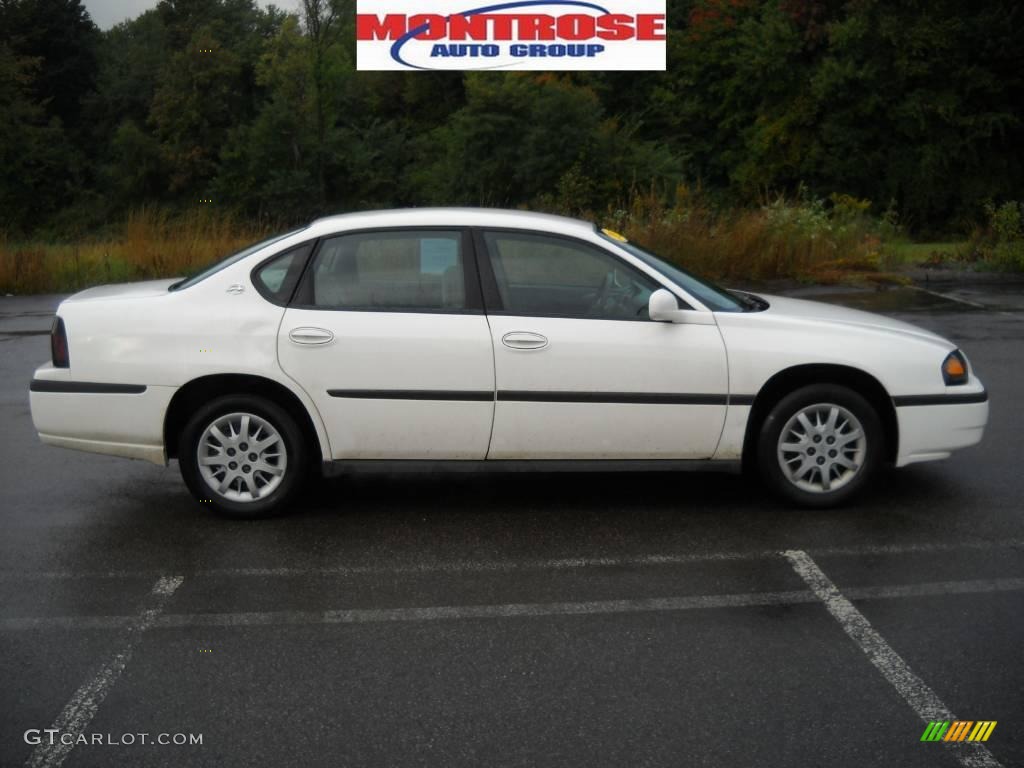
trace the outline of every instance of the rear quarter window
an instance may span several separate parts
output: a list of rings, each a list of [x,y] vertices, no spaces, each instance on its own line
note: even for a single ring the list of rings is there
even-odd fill
[[[256,269],[253,274],[253,282],[259,293],[272,302],[283,305],[287,304],[300,278],[304,265],[314,245],[310,242],[289,250],[273,258]]]

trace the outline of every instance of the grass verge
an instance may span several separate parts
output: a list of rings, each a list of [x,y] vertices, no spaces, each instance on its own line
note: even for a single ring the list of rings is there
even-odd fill
[[[755,209],[718,210],[707,203],[703,196],[682,187],[675,191],[674,204],[666,205],[658,193],[634,193],[624,206],[582,216],[619,231],[640,245],[693,272],[718,281],[792,279],[810,283],[904,284],[910,281],[898,271],[905,265],[959,261],[970,247],[969,243],[910,243],[892,222],[868,214],[869,202],[835,194],[827,201],[777,199]],[[115,234],[71,243],[13,242],[0,238],[0,293],[20,294],[76,291],[98,284],[171,277],[191,273],[271,233],[242,220],[205,209],[174,217],[161,209],[145,208],[131,214]]]
[[[94,240],[63,244],[29,242],[17,243],[0,239],[0,293],[20,294],[70,292],[101,284],[170,277],[191,273],[264,236],[265,232],[227,216],[216,216],[204,211],[173,218],[163,211],[146,207],[130,215],[117,235]]]

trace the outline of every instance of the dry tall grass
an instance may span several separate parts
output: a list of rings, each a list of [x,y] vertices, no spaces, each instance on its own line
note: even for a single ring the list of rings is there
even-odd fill
[[[818,282],[899,280],[884,273],[889,235],[896,231],[866,214],[868,202],[835,195],[830,203],[776,200],[759,208],[718,212],[699,195],[680,187],[671,206],[666,206],[656,193],[635,193],[624,207],[593,217],[643,246],[685,268],[714,279],[743,280],[790,278]],[[144,208],[130,215],[116,236],[69,244],[13,243],[0,238],[0,293],[68,292],[104,283],[177,276],[193,272],[270,233],[229,216],[202,209],[177,218],[160,209]]]
[[[74,291],[99,284],[176,276],[193,272],[264,236],[266,232],[228,216],[217,215],[209,211],[198,211],[173,219],[167,212],[153,208],[143,208],[129,215],[116,236],[68,244],[15,243],[0,239],[0,292],[20,294]]]
[[[886,226],[866,213],[870,203],[845,196],[833,196],[829,207],[821,201],[795,202],[778,199],[759,208],[716,211],[699,195],[680,187],[670,208],[655,194],[634,194],[626,207],[608,211],[603,220],[640,245],[689,270],[713,279],[752,280],[787,278],[824,283],[848,280],[871,281],[891,281],[899,278],[881,271],[887,267]]]

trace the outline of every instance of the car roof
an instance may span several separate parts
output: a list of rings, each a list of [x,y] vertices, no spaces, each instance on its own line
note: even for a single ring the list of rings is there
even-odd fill
[[[443,226],[471,226],[522,229],[534,229],[547,232],[570,234],[592,234],[596,228],[593,223],[561,216],[524,211],[468,207],[454,208],[417,208],[358,212],[329,216],[317,219],[310,226],[320,235],[335,231],[349,231],[367,228],[390,227]]]

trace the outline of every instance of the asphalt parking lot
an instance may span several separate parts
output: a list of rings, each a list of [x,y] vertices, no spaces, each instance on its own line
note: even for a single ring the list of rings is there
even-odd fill
[[[938,288],[878,295],[833,291],[826,299],[881,309],[944,334],[962,345],[991,392],[991,423],[984,443],[947,461],[888,473],[873,491],[848,508],[821,512],[790,509],[733,475],[689,474],[367,476],[323,482],[288,517],[254,523],[222,521],[191,501],[174,465],[169,468],[43,447],[31,428],[26,390],[33,368],[48,356],[47,327],[56,299],[0,299],[0,707],[1,766],[563,766],[1024,766],[1024,438],[1024,303],[1020,290]],[[920,742],[927,720],[997,721],[985,745]],[[50,729],[127,743],[29,744],[25,731]],[[202,744],[141,744],[142,734],[202,734]]]

